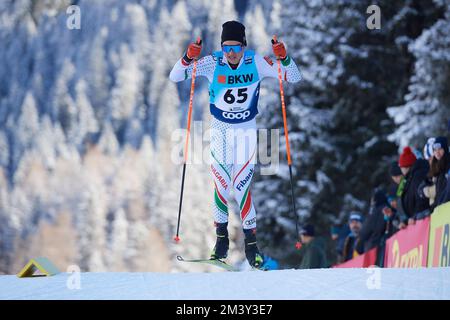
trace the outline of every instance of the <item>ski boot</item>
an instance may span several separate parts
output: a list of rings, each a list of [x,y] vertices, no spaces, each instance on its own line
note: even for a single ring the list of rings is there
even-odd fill
[[[228,253],[229,245],[229,240],[227,227],[228,223],[215,223],[216,227],[216,234],[217,238],[216,243],[213,250],[212,250],[210,258],[212,260],[221,260],[226,258]]]
[[[264,263],[264,259],[262,255],[260,253],[257,246],[256,235],[256,229],[244,229],[245,241],[245,251],[246,257],[249,263],[253,268],[260,269],[262,268]]]

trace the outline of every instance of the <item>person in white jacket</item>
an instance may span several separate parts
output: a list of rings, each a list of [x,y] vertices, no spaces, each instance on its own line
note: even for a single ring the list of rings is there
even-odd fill
[[[265,77],[278,78],[277,65],[268,57],[263,57],[250,50],[245,50],[247,44],[244,25],[236,21],[228,21],[222,25],[221,45],[222,50],[198,59],[201,52],[201,43],[191,43],[183,57],[177,61],[170,74],[170,80],[177,82],[191,78],[193,67],[192,61],[198,58],[196,75],[205,77],[209,80],[210,110],[213,117],[211,124],[211,170],[214,183],[214,220],[216,228],[217,240],[211,255],[211,259],[223,259],[227,257],[229,245],[228,232],[228,196],[231,188],[233,188],[235,199],[239,205],[245,239],[245,254],[250,265],[259,269],[264,263],[263,258],[258,249],[256,239],[256,212],[251,198],[250,187],[256,161],[257,130],[255,117],[258,113],[257,105],[259,95],[260,81]],[[287,54],[283,42],[272,41],[274,55],[281,61],[282,76],[283,80],[293,83],[300,81],[301,77],[299,70],[295,63]]]

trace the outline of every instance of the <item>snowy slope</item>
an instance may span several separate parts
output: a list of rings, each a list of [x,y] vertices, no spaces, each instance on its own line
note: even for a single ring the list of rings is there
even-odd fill
[[[221,299],[244,299],[257,300],[261,299],[286,300],[311,299],[450,299],[450,268],[428,268],[426,269],[332,269],[310,270],[286,270],[263,272],[183,273],[82,273],[80,277],[81,290],[68,289],[67,285],[70,275],[64,273],[48,278],[44,277],[20,279],[15,276],[0,276],[0,299],[174,299],[200,300]]]

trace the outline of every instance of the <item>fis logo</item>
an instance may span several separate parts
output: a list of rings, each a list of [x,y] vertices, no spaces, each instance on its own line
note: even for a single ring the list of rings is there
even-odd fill
[[[217,78],[217,82],[223,84],[241,84],[251,82],[253,81],[253,74],[246,74],[242,75],[229,75],[228,77],[224,75],[218,75]]]
[[[253,167],[249,172],[247,176],[237,184],[236,189],[238,189],[240,192],[244,186],[249,182],[254,172],[254,171]]]

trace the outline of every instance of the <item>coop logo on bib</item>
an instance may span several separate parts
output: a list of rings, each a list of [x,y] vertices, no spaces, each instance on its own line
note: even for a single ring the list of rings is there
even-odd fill
[[[243,112],[222,112],[222,116],[227,119],[233,120],[235,119],[244,120],[250,116],[250,112],[251,111],[247,110]]]

